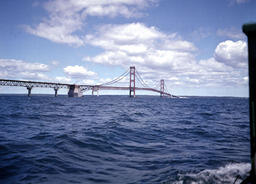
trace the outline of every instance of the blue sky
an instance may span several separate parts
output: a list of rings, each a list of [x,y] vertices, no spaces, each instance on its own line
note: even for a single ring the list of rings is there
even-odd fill
[[[106,0],[58,0],[46,1],[28,0],[24,1],[18,0],[6,1],[0,1],[0,78],[87,84],[99,84],[117,77],[134,65],[148,85],[153,86],[163,78],[171,93],[179,95],[226,96],[248,96],[247,40],[241,30],[242,24],[256,21],[256,0],[250,0]],[[0,87],[0,93],[26,93],[26,88]],[[31,93],[53,93],[52,89],[33,89]],[[107,92],[101,91],[100,94],[125,94],[129,92]],[[119,85],[128,86],[127,78]],[[60,93],[67,94],[66,90],[61,90]]]

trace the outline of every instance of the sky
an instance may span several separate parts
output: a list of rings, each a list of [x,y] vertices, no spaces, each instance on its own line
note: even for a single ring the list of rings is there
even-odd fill
[[[52,0],[48,1],[30,0],[1,0],[0,5],[0,79],[7,79],[26,80],[84,84],[100,84],[111,80],[119,76],[128,70],[130,66],[134,66],[148,86],[159,88],[160,80],[164,79],[169,92],[175,95],[202,96],[231,96],[248,97],[248,67],[247,38],[242,32],[241,26],[245,23],[256,21],[256,0]],[[25,87],[6,87],[0,86],[0,93],[28,93]],[[33,88],[32,93],[44,93],[55,94],[52,89]],[[128,94],[128,91],[121,92],[111,91],[100,91],[100,94]],[[118,85],[128,86],[128,77]],[[58,93],[67,94],[67,90],[62,89]],[[148,92],[139,92],[139,94],[152,94]]]

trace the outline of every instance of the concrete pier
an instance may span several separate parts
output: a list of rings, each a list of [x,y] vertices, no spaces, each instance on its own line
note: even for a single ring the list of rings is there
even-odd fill
[[[27,88],[28,92],[28,96],[32,96],[31,95],[32,86],[28,86]]]
[[[83,94],[82,93],[79,85],[70,85],[69,87],[68,96],[71,97],[82,97]]]
[[[58,87],[54,87],[55,95],[55,97],[57,97],[57,93],[59,88]]]
[[[92,89],[92,95],[94,95],[95,90],[97,92],[97,96],[99,96],[99,87],[98,86],[94,86]]]

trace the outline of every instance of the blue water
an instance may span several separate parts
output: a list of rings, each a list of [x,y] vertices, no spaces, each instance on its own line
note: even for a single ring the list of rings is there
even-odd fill
[[[65,96],[54,97],[50,96],[33,96],[29,98],[27,96],[4,95],[0,97],[0,183],[88,183],[115,183],[119,184],[170,183],[233,183],[238,175],[242,178],[246,177],[250,169],[250,156],[248,106],[248,98],[195,97],[176,99],[164,98],[149,96],[140,96],[132,99],[126,96],[88,96],[81,98],[69,98]]]

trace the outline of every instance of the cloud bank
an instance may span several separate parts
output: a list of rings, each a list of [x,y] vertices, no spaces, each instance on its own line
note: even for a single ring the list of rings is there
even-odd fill
[[[66,44],[79,47],[85,44],[99,48],[104,51],[93,56],[84,56],[83,60],[86,62],[91,62],[104,65],[119,66],[126,69],[132,65],[136,66],[138,70],[142,73],[145,81],[149,83],[163,78],[173,87],[179,86],[184,88],[189,87],[228,86],[235,86],[247,84],[247,45],[241,33],[234,29],[221,29],[217,30],[217,35],[229,38],[230,40],[226,40],[219,43],[209,58],[198,58],[198,48],[191,42],[184,39],[177,33],[167,33],[163,32],[156,27],[137,22],[122,24],[116,24],[98,25],[96,30],[91,29],[91,33],[85,34],[82,30],[84,29],[87,18],[91,16],[112,18],[115,17],[131,18],[138,17],[143,15],[143,9],[157,2],[156,0],[115,0],[111,1],[105,0],[84,1],[76,0],[66,0],[65,2],[58,0],[50,1],[43,6],[50,15],[35,26],[26,26],[26,31],[34,35],[45,38],[54,42]],[[64,71],[65,77],[58,77],[59,80],[71,81],[71,78],[76,79],[80,79],[92,83],[91,79],[98,75],[96,73],[87,69],[82,66],[74,65],[76,66],[65,66]],[[235,0],[236,4],[248,2],[244,0]]]
[[[198,49],[196,47],[193,43],[183,39],[176,33],[167,34],[160,31],[154,27],[149,27],[141,23],[130,23],[132,24],[112,25],[105,25],[99,28],[98,32],[92,35],[86,35],[86,42],[94,46],[102,48],[105,51],[93,57],[84,56],[83,60],[87,62],[92,62],[100,64],[121,66],[125,69],[134,64],[142,74],[148,82],[154,80],[163,78],[169,81],[170,85],[187,86],[221,86],[239,85],[244,84],[244,79],[247,75],[247,44],[241,40],[237,41],[227,40],[218,44],[211,58],[203,59],[200,60],[196,59]]]
[[[0,59],[0,77],[3,78],[23,79],[44,80],[48,80],[48,76],[44,73],[49,71],[49,66],[45,64],[39,63],[32,63],[21,60],[11,59]]]
[[[121,16],[126,18],[142,16],[141,10],[151,4],[155,3],[155,0],[96,0],[91,1],[73,0],[56,0],[54,1],[50,1],[45,4],[44,7],[49,13],[49,17],[45,19],[36,26],[25,26],[25,30],[29,33],[52,41],[58,43],[62,43],[71,45],[76,46],[81,46],[85,44],[83,38],[77,33],[84,28],[85,21],[88,16],[95,16],[100,17],[104,16],[111,17]]]
[[[82,79],[86,77],[93,77],[97,75],[95,72],[87,70],[85,67],[77,65],[73,66],[68,66],[64,68],[64,70],[65,74],[66,74],[70,77],[75,78]]]

